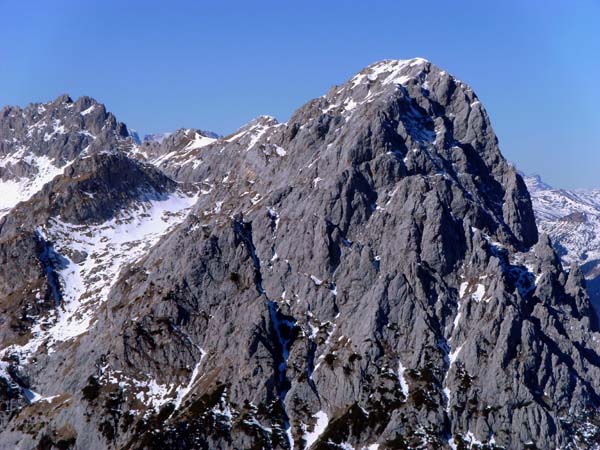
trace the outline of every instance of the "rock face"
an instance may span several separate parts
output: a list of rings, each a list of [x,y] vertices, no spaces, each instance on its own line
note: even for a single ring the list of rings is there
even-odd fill
[[[120,148],[124,150],[133,144],[125,125],[117,121],[113,114],[106,112],[105,106],[88,97],[81,97],[75,102],[66,94],[52,102],[41,104],[32,104],[23,109],[18,107],[5,107],[0,112],[0,201],[0,218],[17,203],[27,199],[60,173],[77,157],[106,148]]]
[[[597,313],[600,313],[600,190],[575,190],[555,189],[542,181],[538,175],[524,178],[531,194],[535,213],[538,225],[541,230],[551,236],[555,249],[565,265],[579,264],[585,277],[588,293]]]
[[[577,448],[597,446],[600,367],[598,328],[580,269],[564,271],[548,237],[537,232],[531,201],[523,179],[503,158],[485,110],[469,87],[424,59],[379,62],[297,110],[285,125],[264,116],[222,139],[196,130],[182,130],[162,140],[136,144],[123,133],[102,147],[80,154],[59,177],[5,215],[0,232],[0,295],[5,312],[29,311],[15,329],[3,330],[1,400],[6,406],[0,440],[6,448],[224,449]],[[16,282],[14,273],[27,274]]]

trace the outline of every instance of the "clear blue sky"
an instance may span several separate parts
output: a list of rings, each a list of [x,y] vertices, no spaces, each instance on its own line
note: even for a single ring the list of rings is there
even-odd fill
[[[600,0],[406,1],[211,1],[26,1],[0,0],[0,105],[47,101],[62,93],[94,96],[140,134],[167,131],[182,127],[197,127],[227,134],[259,114],[270,114],[283,121],[307,100],[321,95],[332,85],[339,84],[370,63],[385,58],[425,57],[472,85],[488,109],[505,155],[526,172],[537,172],[557,187],[600,187]]]

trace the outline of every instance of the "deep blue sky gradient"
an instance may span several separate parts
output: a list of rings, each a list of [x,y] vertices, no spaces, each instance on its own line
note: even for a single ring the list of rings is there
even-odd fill
[[[285,121],[297,107],[347,79],[366,65],[385,58],[425,57],[471,85],[487,108],[505,156],[526,172],[539,172],[547,182],[559,187],[600,187],[600,0],[406,1],[190,1],[16,1],[0,0],[0,106],[50,100],[62,93],[94,96],[139,134],[168,131],[181,127],[199,127],[227,135],[257,115],[268,114]]]

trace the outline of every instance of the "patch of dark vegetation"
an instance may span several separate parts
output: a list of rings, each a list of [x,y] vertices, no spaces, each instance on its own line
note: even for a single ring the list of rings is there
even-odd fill
[[[116,436],[115,430],[113,425],[109,419],[105,419],[107,420],[102,421],[99,426],[99,431],[102,433],[106,440],[110,441],[114,441],[114,440]]]
[[[392,414],[395,410],[401,407],[403,403],[402,398],[383,388],[378,388],[378,399],[370,399],[365,408],[361,407],[357,402],[352,405],[339,417],[332,420],[315,445],[314,450],[326,450],[330,448],[329,443],[341,444],[347,440],[350,435],[359,441],[363,438],[380,433],[388,424]]]
[[[218,382],[216,388],[212,392],[204,394],[197,400],[193,401],[187,410],[185,414],[192,416],[199,416],[205,413],[213,407],[218,404],[219,400],[227,388],[227,385],[219,383]]]
[[[400,435],[398,435],[392,439],[385,441],[383,445],[382,444],[383,449],[388,449],[407,450],[411,447],[408,444],[408,443],[404,437]]]
[[[94,376],[90,376],[88,379],[88,383],[82,390],[83,398],[89,402],[92,402],[97,399],[100,393],[101,386],[98,379]]]
[[[229,280],[236,284],[238,287],[240,283],[240,275],[236,272],[231,272],[229,275]]]
[[[438,368],[431,363],[428,363],[417,370],[407,370],[407,374],[410,380],[409,383],[411,386],[409,397],[409,401],[415,406],[419,408],[424,408],[429,411],[436,411],[439,405],[439,391],[437,387],[443,378]]]
[[[337,358],[335,354],[334,353],[330,353],[326,355],[325,354],[324,360],[327,365],[331,367],[334,367],[334,364]]]
[[[124,396],[121,388],[117,386],[117,388],[107,393],[104,405],[103,417],[105,417],[104,421],[100,423],[99,430],[103,435],[107,441],[112,442],[116,439],[119,428],[119,424],[122,414],[122,405],[124,401]]]
[[[76,437],[72,435],[73,433],[63,430],[56,431],[50,434],[45,433],[42,436],[36,447],[36,450],[74,450],[76,447]]]
[[[340,443],[345,441],[350,436],[358,437],[369,427],[368,420],[370,414],[366,412],[356,403],[349,407],[347,411],[339,417],[331,421],[325,431],[316,443],[315,450],[329,450],[328,442]]]
[[[428,390],[421,388],[417,388],[411,390],[409,398],[417,407],[424,407],[431,411],[436,410],[438,405],[438,402]]]
[[[240,419],[233,428],[233,431],[240,431],[252,438],[253,443],[250,449],[257,450],[268,448],[290,449],[287,435],[285,429],[285,413],[278,398],[274,400],[267,404],[262,403],[256,406],[248,402],[244,403],[244,413]]]
[[[349,357],[349,362],[352,364],[357,361],[358,361],[362,360],[362,356],[358,353],[352,353]]]
[[[122,418],[121,425],[121,431],[125,432],[129,430],[129,429],[133,424],[135,419],[135,415],[128,411],[124,413]]]

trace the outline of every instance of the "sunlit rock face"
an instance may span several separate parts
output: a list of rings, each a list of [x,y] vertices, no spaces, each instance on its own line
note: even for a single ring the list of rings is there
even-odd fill
[[[286,124],[264,115],[225,138],[199,130],[183,130],[138,144],[120,124],[102,146],[82,142],[57,166],[61,173],[18,205],[7,204],[0,227],[0,299],[7,323],[2,330],[2,401],[9,406],[0,440],[10,445],[97,449],[333,448],[360,449],[505,447],[510,449],[588,446],[595,442],[600,368],[597,326],[579,269],[564,270],[547,236],[538,236],[531,200],[523,179],[503,157],[485,110],[469,87],[425,59],[379,62],[297,110]],[[25,143],[18,140],[1,148],[8,159]],[[65,136],[73,132],[65,119]]]

